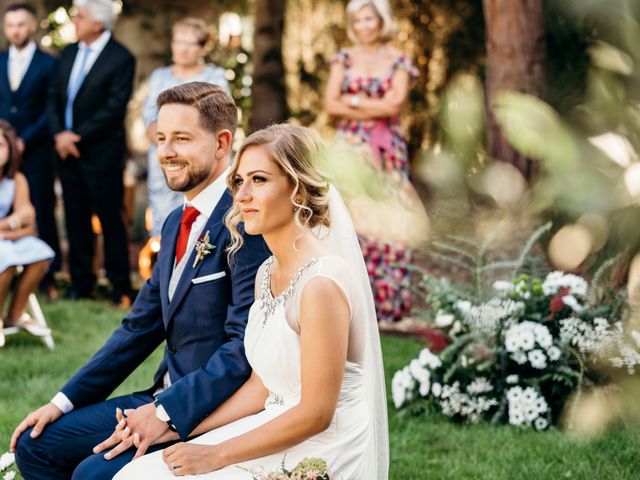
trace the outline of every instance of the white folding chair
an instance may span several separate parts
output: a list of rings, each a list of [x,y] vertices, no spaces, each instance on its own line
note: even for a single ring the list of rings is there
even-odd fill
[[[28,296],[27,311],[31,316],[40,326],[51,330],[47,323],[44,315],[36,295],[32,293]],[[53,350],[55,346],[52,334],[39,337],[49,349]],[[19,332],[20,328],[16,326],[11,326],[3,328],[3,332],[5,336],[11,335]],[[16,268],[18,274],[22,273],[24,267],[20,266]]]

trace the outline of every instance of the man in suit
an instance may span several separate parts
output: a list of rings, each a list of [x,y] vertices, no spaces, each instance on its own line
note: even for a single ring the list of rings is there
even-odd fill
[[[36,12],[31,5],[24,3],[15,3],[5,9],[3,20],[3,29],[10,46],[8,51],[0,53],[0,117],[13,125],[20,139],[19,144],[23,151],[23,169],[28,181],[31,199],[36,211],[38,234],[55,252],[56,257],[42,284],[51,296],[57,295],[53,286],[53,272],[59,270],[60,260],[59,239],[54,214],[55,197],[54,192],[54,175],[52,149],[53,144],[47,121],[46,107],[49,83],[56,66],[56,59],[37,48],[34,38],[37,28]]]
[[[109,479],[135,456],[167,446],[167,441],[185,440],[198,424],[246,381],[250,372],[244,353],[243,338],[249,309],[254,299],[255,275],[269,252],[261,237],[244,235],[245,244],[230,263],[225,249],[231,244],[231,234],[224,226],[224,216],[233,203],[225,184],[237,114],[234,100],[219,87],[203,82],[192,82],[163,92],[157,100],[160,108],[157,126],[158,157],[170,188],[184,192],[186,204],[169,215],[163,227],[161,249],[151,278],[145,283],[123,323],[94,357],[72,377],[51,402],[27,416],[13,434],[11,447],[16,453],[16,461],[26,480],[57,479],[74,479]],[[106,400],[107,396],[166,339],[163,359],[149,390]],[[106,452],[92,453],[92,448],[110,436],[117,424],[115,408],[127,409],[127,426],[132,430],[129,440]]]
[[[126,148],[124,122],[127,104],[131,94],[136,61],[128,51],[112,37],[111,28],[115,18],[111,0],[73,0],[76,11],[73,21],[79,42],[66,47],[62,53],[57,71],[53,78],[49,98],[49,116],[59,163],[59,173],[62,184],[69,249],[68,260],[72,286],[67,295],[71,298],[91,297],[95,279],[93,268],[94,247],[91,222],[93,211],[99,217],[103,231],[105,268],[113,289],[113,301],[123,307],[130,306],[130,271],[127,238],[123,215],[124,203],[123,169]]]

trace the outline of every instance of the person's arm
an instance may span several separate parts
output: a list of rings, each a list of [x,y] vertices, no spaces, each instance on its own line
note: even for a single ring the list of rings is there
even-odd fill
[[[400,115],[407,98],[409,90],[410,78],[409,72],[399,68],[393,75],[390,89],[380,98],[372,98],[362,94],[358,94],[357,106],[349,107],[358,111],[369,118],[381,118],[396,117]],[[344,106],[351,105],[352,101],[352,95],[341,95],[341,102]]]
[[[344,65],[338,61],[334,61],[331,65],[331,67],[324,98],[324,107],[326,112],[333,117],[344,118],[352,120],[369,120],[372,118],[364,112],[351,106],[343,101],[343,95],[341,92],[341,87],[344,77]]]
[[[339,395],[347,355],[350,312],[347,300],[342,290],[331,280],[321,277],[315,277],[305,284],[300,305],[301,377],[302,388],[300,403],[269,422],[240,436],[229,439],[218,445],[202,445],[180,443],[167,448],[163,454],[163,460],[169,465],[180,465],[179,475],[204,473],[245,461],[283,451],[327,429],[333,418]]]
[[[113,67],[114,71],[112,80],[109,85],[109,90],[105,95],[104,103],[94,112],[92,116],[76,128],[75,133],[81,137],[83,143],[90,143],[97,137],[104,137],[105,133],[113,130],[114,126],[122,125],[125,119],[126,107],[132,92],[135,68],[135,58],[128,53],[120,53],[121,57],[116,62]]]
[[[0,238],[7,240],[16,240],[25,236],[35,234],[35,210],[30,200],[28,183],[23,174],[17,173],[14,178],[15,182],[15,196],[11,215],[0,220]]]
[[[254,301],[254,289],[256,272],[268,255],[268,250],[261,236],[245,235],[245,245],[237,252],[229,266],[231,285],[231,294],[224,327],[227,340],[212,355],[204,366],[179,379],[157,397],[182,439],[186,439],[199,423],[243,385],[251,373],[251,369],[246,359],[244,349],[244,333],[250,307]],[[184,405],[190,405],[187,410]]]

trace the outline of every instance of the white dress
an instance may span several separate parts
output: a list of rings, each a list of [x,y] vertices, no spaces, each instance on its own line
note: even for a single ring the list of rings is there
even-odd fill
[[[342,290],[349,303],[350,311],[354,312],[352,282],[347,264],[342,258],[335,256],[323,256],[313,260],[300,269],[285,292],[275,298],[271,297],[269,276],[272,259],[268,259],[260,269],[257,278],[262,278],[259,298],[251,307],[244,340],[247,359],[270,393],[263,411],[206,433],[189,442],[197,444],[217,444],[250,431],[273,419],[299,403],[301,396],[301,356],[298,317],[300,298],[306,282],[315,277],[328,277]],[[249,471],[279,471],[284,457],[287,468],[293,468],[303,457],[316,457],[326,460],[333,477],[340,480],[365,480],[363,475],[365,451],[369,444],[372,426],[365,398],[362,367],[356,362],[359,348],[350,344],[341,388],[335,414],[327,430],[283,452],[245,462],[206,474],[180,477],[211,480],[251,480],[255,477]],[[144,456],[130,463],[115,476],[113,480],[176,479],[162,460],[161,451]]]
[[[38,238],[33,236],[25,236],[15,240],[4,240],[0,239],[0,273],[11,267],[29,265],[44,260],[49,260],[53,259],[55,255],[53,251],[45,242]],[[0,220],[8,216],[13,206],[15,195],[15,180],[6,178],[0,180]]]

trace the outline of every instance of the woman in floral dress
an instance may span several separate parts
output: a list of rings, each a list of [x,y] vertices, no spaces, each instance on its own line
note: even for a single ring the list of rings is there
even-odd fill
[[[409,165],[407,146],[401,134],[399,117],[408,95],[410,83],[417,77],[417,71],[407,56],[388,44],[395,30],[388,3],[383,0],[351,0],[347,6],[348,34],[355,46],[340,51],[332,61],[330,75],[325,96],[325,107],[328,113],[339,120],[337,126],[338,137],[355,147],[358,152],[364,152],[376,172],[384,178],[385,182],[397,186],[399,190],[411,188],[408,181]],[[410,276],[407,266],[411,259],[410,251],[400,242],[379,240],[369,235],[361,235],[360,240],[375,298],[377,315],[380,321],[397,321],[409,312],[411,304],[410,293]]]

